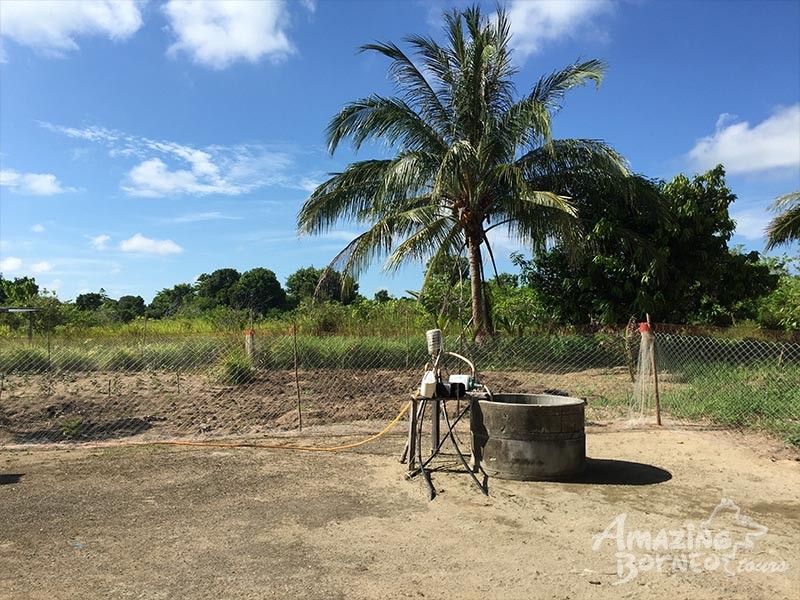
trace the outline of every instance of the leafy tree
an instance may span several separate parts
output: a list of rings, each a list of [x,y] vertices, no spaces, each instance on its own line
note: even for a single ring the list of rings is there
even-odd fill
[[[67,321],[68,311],[65,304],[60,301],[54,293],[49,293],[45,291],[28,302],[31,306],[39,309],[33,316],[35,330],[41,332],[53,332],[57,326],[65,324]]]
[[[510,24],[503,8],[490,18],[473,7],[445,14],[445,46],[426,36],[413,35],[405,38],[417,57],[420,66],[392,42],[363,45],[362,50],[375,51],[391,60],[389,71],[399,94],[391,98],[374,95],[347,104],[327,127],[327,143],[332,154],[346,138],[358,149],[364,142],[379,141],[397,150],[393,158],[355,162],[316,188],[298,215],[298,230],[304,234],[320,234],[345,217],[371,226],[348,245],[330,263],[355,276],[376,257],[388,256],[384,268],[392,270],[409,260],[439,259],[468,252],[473,330],[477,340],[494,332],[484,290],[484,261],[492,258],[486,232],[499,226],[541,250],[550,239],[570,240],[576,233],[575,211],[567,198],[556,191],[576,177],[604,176],[621,187],[629,176],[621,156],[598,140],[554,140],[551,136],[551,117],[559,110],[566,93],[577,86],[602,80],[606,65],[596,60],[579,62],[541,78],[522,98],[516,98],[510,49]]]
[[[465,257],[443,256],[438,261],[430,260],[426,263],[425,278],[426,285],[422,292],[406,291],[417,300],[427,314],[431,317],[433,326],[445,330],[452,324],[457,325],[459,333],[468,324],[471,304],[471,291],[468,273],[469,268]]]
[[[756,316],[759,298],[773,290],[778,280],[761,261],[758,253],[745,253],[727,246],[735,227],[728,210],[735,197],[726,186],[724,169],[720,166],[706,173],[689,178],[679,174],[670,183],[657,185],[641,178],[633,178],[635,202],[616,201],[602,186],[593,192],[589,188],[574,196],[587,234],[577,258],[571,248],[560,245],[529,260],[519,255],[513,258],[521,269],[523,282],[537,289],[547,310],[560,322],[582,324],[595,322],[609,324],[625,322],[631,314],[642,315],[648,311],[661,321],[710,323],[724,325]]]
[[[800,274],[796,271],[800,259],[783,255],[781,258],[767,257],[762,260],[779,279],[776,287],[770,294],[760,299],[758,309],[758,324],[769,329],[781,329],[787,331],[800,331]]]
[[[123,295],[116,303],[115,310],[116,318],[124,323],[132,322],[136,317],[145,315],[145,302],[141,296]]]
[[[107,298],[105,291],[102,287],[98,293],[90,292],[78,295],[75,300],[75,305],[78,310],[83,311],[94,311],[100,308]]]
[[[263,268],[255,268],[244,273],[235,284],[230,293],[231,304],[234,308],[251,310],[255,316],[264,316],[268,310],[280,308],[284,306],[286,299],[286,294],[273,271]]]
[[[3,277],[2,273],[0,273],[0,304],[5,304],[7,301],[7,297],[5,292],[5,288],[4,284],[5,280]]]
[[[148,316],[155,318],[160,318],[173,315],[179,311],[185,303],[190,302],[194,296],[195,292],[191,285],[183,283],[170,288],[163,289],[156,294],[147,309]]]
[[[773,203],[772,207],[778,214],[769,224],[766,231],[768,239],[766,251],[769,251],[779,245],[786,244],[800,240],[800,190],[780,197]]]
[[[15,277],[13,281],[4,278],[1,282],[6,302],[16,306],[22,306],[30,302],[38,296],[39,292],[39,287],[36,283],[34,278],[30,277]]]
[[[202,274],[198,277],[196,287],[196,294],[201,308],[206,309],[218,306],[232,306],[231,295],[234,286],[240,279],[241,275],[236,269],[230,268],[224,268],[213,271],[211,274]]]
[[[318,269],[311,266],[298,269],[286,279],[286,290],[294,305],[305,299],[315,298],[322,301],[336,301],[346,305],[351,304],[359,297],[358,292],[359,285],[350,277],[343,278],[338,271],[327,269]]]
[[[536,290],[526,286],[519,287],[519,276],[507,273],[501,273],[490,281],[490,289],[492,300],[493,322],[508,333],[514,335],[523,335],[530,329],[548,321],[543,305]]]
[[[376,302],[383,303],[390,301],[392,297],[386,289],[382,289],[377,291],[374,295],[374,299]]]
[[[726,185],[724,168],[720,165],[706,173],[689,179],[680,174],[662,188],[668,209],[673,217],[669,227],[659,230],[656,241],[667,249],[667,269],[659,284],[660,300],[654,308],[663,320],[678,322],[695,320],[718,325],[730,325],[734,320],[754,316],[756,300],[771,291],[777,283],[777,277],[770,274],[769,267],[761,263],[757,253],[744,254],[738,251],[731,252],[727,244],[735,229],[735,221],[729,216],[729,206],[737,198]]]
[[[520,254],[512,255],[512,261],[521,268],[523,284],[537,289],[545,313],[557,322],[580,324],[595,322],[608,324],[626,322],[631,314],[639,314],[653,310],[651,283],[664,273],[667,250],[655,243],[655,232],[669,227],[672,219],[661,192],[661,185],[640,176],[631,176],[627,193],[621,194],[604,178],[571,182],[569,191],[578,212],[585,235],[577,245],[558,244],[547,251],[538,253],[529,261]]]

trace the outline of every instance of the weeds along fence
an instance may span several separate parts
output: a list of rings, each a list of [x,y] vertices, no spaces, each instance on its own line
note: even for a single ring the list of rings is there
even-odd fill
[[[281,431],[310,431],[323,436],[375,431],[398,413],[419,383],[428,356],[423,334],[396,336],[321,336],[295,329],[279,332],[255,332],[250,344],[245,332],[83,338],[35,334],[32,339],[0,338],[0,445],[33,443],[120,440],[215,439],[232,437],[271,435]],[[656,333],[657,359],[661,380],[661,402],[666,422],[687,422],[724,427],[764,429],[800,444],[800,344],[778,341],[735,340],[678,333]],[[638,353],[638,336],[622,330],[597,333],[549,332],[519,337],[499,336],[479,346],[462,337],[445,339],[445,348],[472,358],[480,372],[480,378],[492,391],[565,394],[587,398],[587,420],[601,422],[627,420]],[[445,362],[445,372],[464,372],[461,362]]]
[[[674,421],[706,423],[728,428],[764,430],[777,434],[796,446],[800,446],[800,343],[751,339],[740,340],[662,332],[656,334],[656,353],[663,411]]]

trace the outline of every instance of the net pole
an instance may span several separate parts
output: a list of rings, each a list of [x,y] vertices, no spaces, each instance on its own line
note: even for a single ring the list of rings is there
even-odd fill
[[[656,354],[655,333],[652,327],[649,312],[646,316],[648,327],[651,333],[652,339],[651,364],[653,375],[656,416],[656,423],[659,427],[662,425],[660,405],[660,399],[657,370],[656,365]]]

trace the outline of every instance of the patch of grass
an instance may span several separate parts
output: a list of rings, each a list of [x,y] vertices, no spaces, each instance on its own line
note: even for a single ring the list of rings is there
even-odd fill
[[[142,371],[146,366],[146,362],[141,352],[133,349],[120,348],[111,351],[107,354],[102,366],[105,370],[120,371]]]
[[[214,363],[220,354],[220,345],[211,340],[193,343],[189,342],[181,343],[156,343],[145,346],[142,353],[144,361],[149,369],[156,370],[175,370],[188,371],[200,369]]]
[[[800,367],[793,365],[781,367],[770,361],[759,364],[731,366],[725,363],[687,363],[682,369],[684,384],[662,392],[662,407],[674,417],[695,420],[707,419],[719,424],[731,427],[764,430],[790,437],[800,433],[796,420],[800,417]],[[791,425],[794,419],[794,434]]]
[[[69,372],[80,371],[85,372],[98,370],[99,366],[99,362],[95,354],[90,350],[81,350],[69,348],[60,351],[53,354],[52,359],[53,365],[56,370],[62,372]]]
[[[82,418],[73,418],[66,421],[61,425],[60,430],[63,437],[70,439],[76,439],[81,437],[88,427]]]
[[[37,373],[46,372],[50,367],[46,351],[38,348],[13,348],[6,351],[0,352],[0,371],[7,373]]]
[[[218,365],[215,372],[217,380],[221,383],[228,385],[239,385],[251,382],[254,378],[255,373],[248,359],[241,354],[237,353],[232,353],[223,359]]]

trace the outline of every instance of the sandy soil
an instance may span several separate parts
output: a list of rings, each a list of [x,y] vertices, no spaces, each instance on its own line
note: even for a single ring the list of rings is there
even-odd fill
[[[796,598],[800,596],[800,462],[767,440],[709,431],[653,430],[631,432],[592,426],[587,434],[589,469],[573,483],[527,483],[489,479],[489,497],[480,494],[466,474],[452,470],[451,456],[442,460],[433,478],[440,495],[430,503],[420,478],[407,481],[397,460],[404,442],[399,432],[349,452],[325,453],[247,449],[185,448],[159,446],[0,451],[0,598],[29,599],[94,598],[190,599],[249,598],[257,599],[460,598],[470,599],[587,598]],[[709,526],[715,531],[729,531],[738,553],[731,565],[782,564],[783,572],[725,574],[721,567],[698,573],[648,570],[619,585],[615,541],[603,537],[593,550],[594,538],[624,513],[626,532],[696,531],[724,498],[734,501],[746,519],[737,519],[732,507],[721,510]],[[659,553],[689,554],[673,536],[674,549]],[[639,565],[646,565],[647,551],[633,548]],[[623,579],[632,573],[623,563]]]
[[[245,435],[295,429],[299,426],[298,389],[294,371],[272,370],[257,372],[253,381],[239,385],[223,385],[210,373],[140,372],[129,373],[117,372],[71,373],[12,376],[4,378],[0,398],[0,444],[126,439],[136,435],[148,439],[193,436],[213,437]],[[299,372],[299,398],[304,426],[356,423],[360,421],[387,421],[396,415],[418,385],[421,375],[418,370],[349,370],[319,369]],[[625,368],[588,370],[560,374],[528,372],[485,372],[481,378],[491,389],[533,393],[556,389],[588,399],[590,411],[597,401],[603,407],[611,397],[622,403],[630,390],[630,381]],[[589,413],[589,418],[599,419],[599,413]]]

